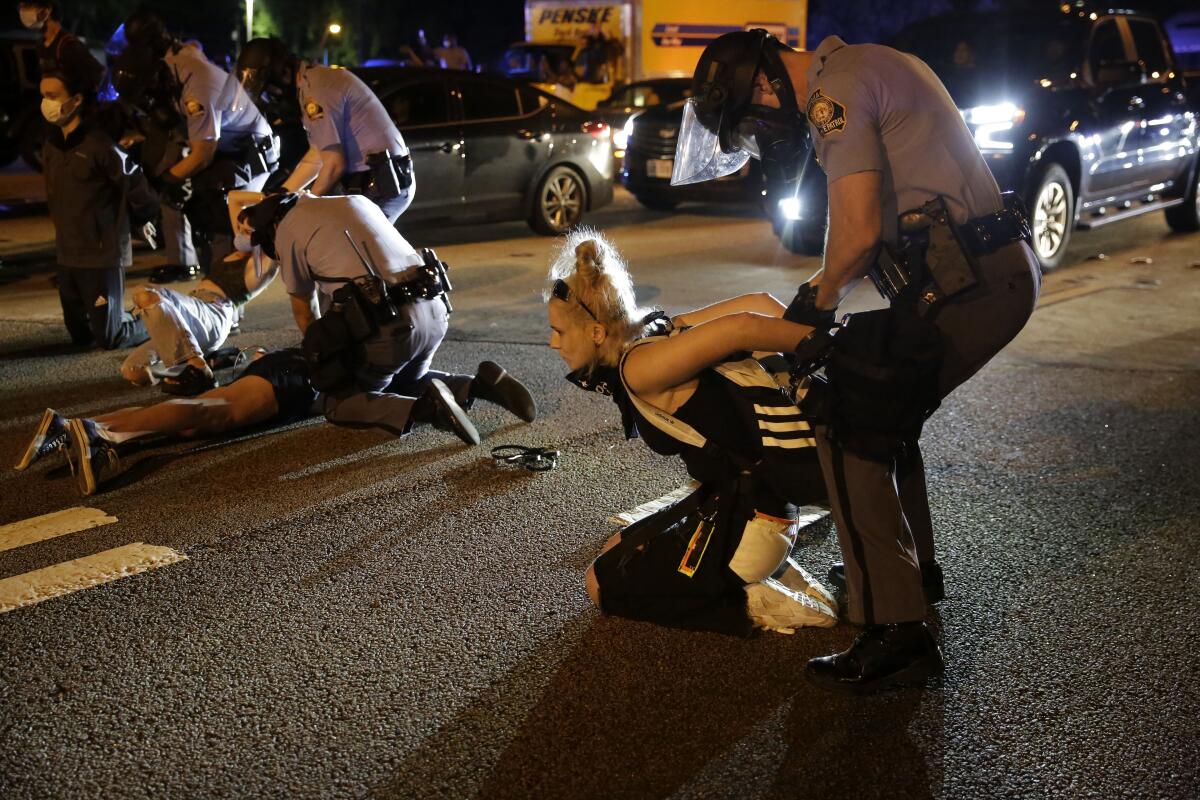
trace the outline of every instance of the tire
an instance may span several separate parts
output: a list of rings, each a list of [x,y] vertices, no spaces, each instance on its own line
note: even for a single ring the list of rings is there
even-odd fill
[[[1055,163],[1048,163],[1042,170],[1031,194],[1031,226],[1033,234],[1033,248],[1044,270],[1055,269],[1063,262],[1074,225],[1074,194],[1069,176],[1061,166]]]
[[[1189,189],[1184,199],[1184,203],[1164,210],[1165,217],[1169,226],[1173,231],[1183,233],[1200,231],[1200,185],[1200,155],[1197,155],[1197,162],[1192,171]]]
[[[568,167],[559,166],[550,170],[539,183],[535,193],[531,215],[528,221],[532,230],[543,235],[560,235],[580,223],[587,205],[587,188],[581,176]]]
[[[679,201],[667,199],[660,196],[634,194],[635,198],[639,204],[650,210],[668,212],[672,211],[679,205]]]

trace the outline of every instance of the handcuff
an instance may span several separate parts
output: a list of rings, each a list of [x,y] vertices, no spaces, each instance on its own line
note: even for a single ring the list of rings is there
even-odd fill
[[[560,455],[559,451],[535,447],[528,447],[517,445],[503,445],[491,449],[491,455],[496,464],[507,464],[519,466],[529,471],[538,472],[550,471],[556,466]]]

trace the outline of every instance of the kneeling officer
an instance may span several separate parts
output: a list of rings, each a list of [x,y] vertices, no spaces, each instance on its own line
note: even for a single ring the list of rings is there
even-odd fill
[[[377,427],[401,436],[409,432],[414,422],[428,422],[457,435],[467,444],[479,444],[479,434],[464,411],[478,397],[499,404],[527,422],[536,418],[535,402],[523,385],[492,361],[482,361],[474,376],[437,372],[429,366],[448,328],[450,285],[444,264],[429,249],[419,254],[390,223],[379,207],[363,196],[320,197],[285,193],[270,196],[239,213],[239,248],[259,247],[278,263],[298,327],[304,336],[303,348],[315,387],[326,393],[325,416],[331,422],[352,427]]]

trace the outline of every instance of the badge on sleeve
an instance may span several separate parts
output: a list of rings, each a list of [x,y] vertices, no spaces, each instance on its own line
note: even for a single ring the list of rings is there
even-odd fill
[[[324,116],[324,110],[322,106],[313,99],[309,98],[304,101],[303,106],[306,117],[312,121],[321,120]]]
[[[818,89],[809,99],[806,113],[811,123],[822,137],[832,132],[844,130],[846,123],[846,107]]]
[[[190,116],[198,116],[204,113],[205,107],[196,100],[192,98],[187,98],[184,102],[186,113]]]

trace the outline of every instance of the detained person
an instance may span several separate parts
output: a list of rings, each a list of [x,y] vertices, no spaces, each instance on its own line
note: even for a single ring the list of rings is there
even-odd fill
[[[672,626],[746,635],[756,628],[789,630],[802,626],[833,626],[837,621],[832,595],[788,557],[797,534],[797,505],[824,501],[824,490],[810,426],[772,374],[747,352],[790,352],[812,329],[780,318],[785,308],[767,293],[746,295],[674,317],[637,308],[628,269],[613,246],[599,234],[584,231],[573,234],[551,267],[547,300],[551,345],[571,370],[568,379],[582,388],[609,395],[620,410],[627,439],[640,436],[656,454],[680,457],[701,487],[688,498],[613,535],[586,574],[587,594],[606,613]]]

